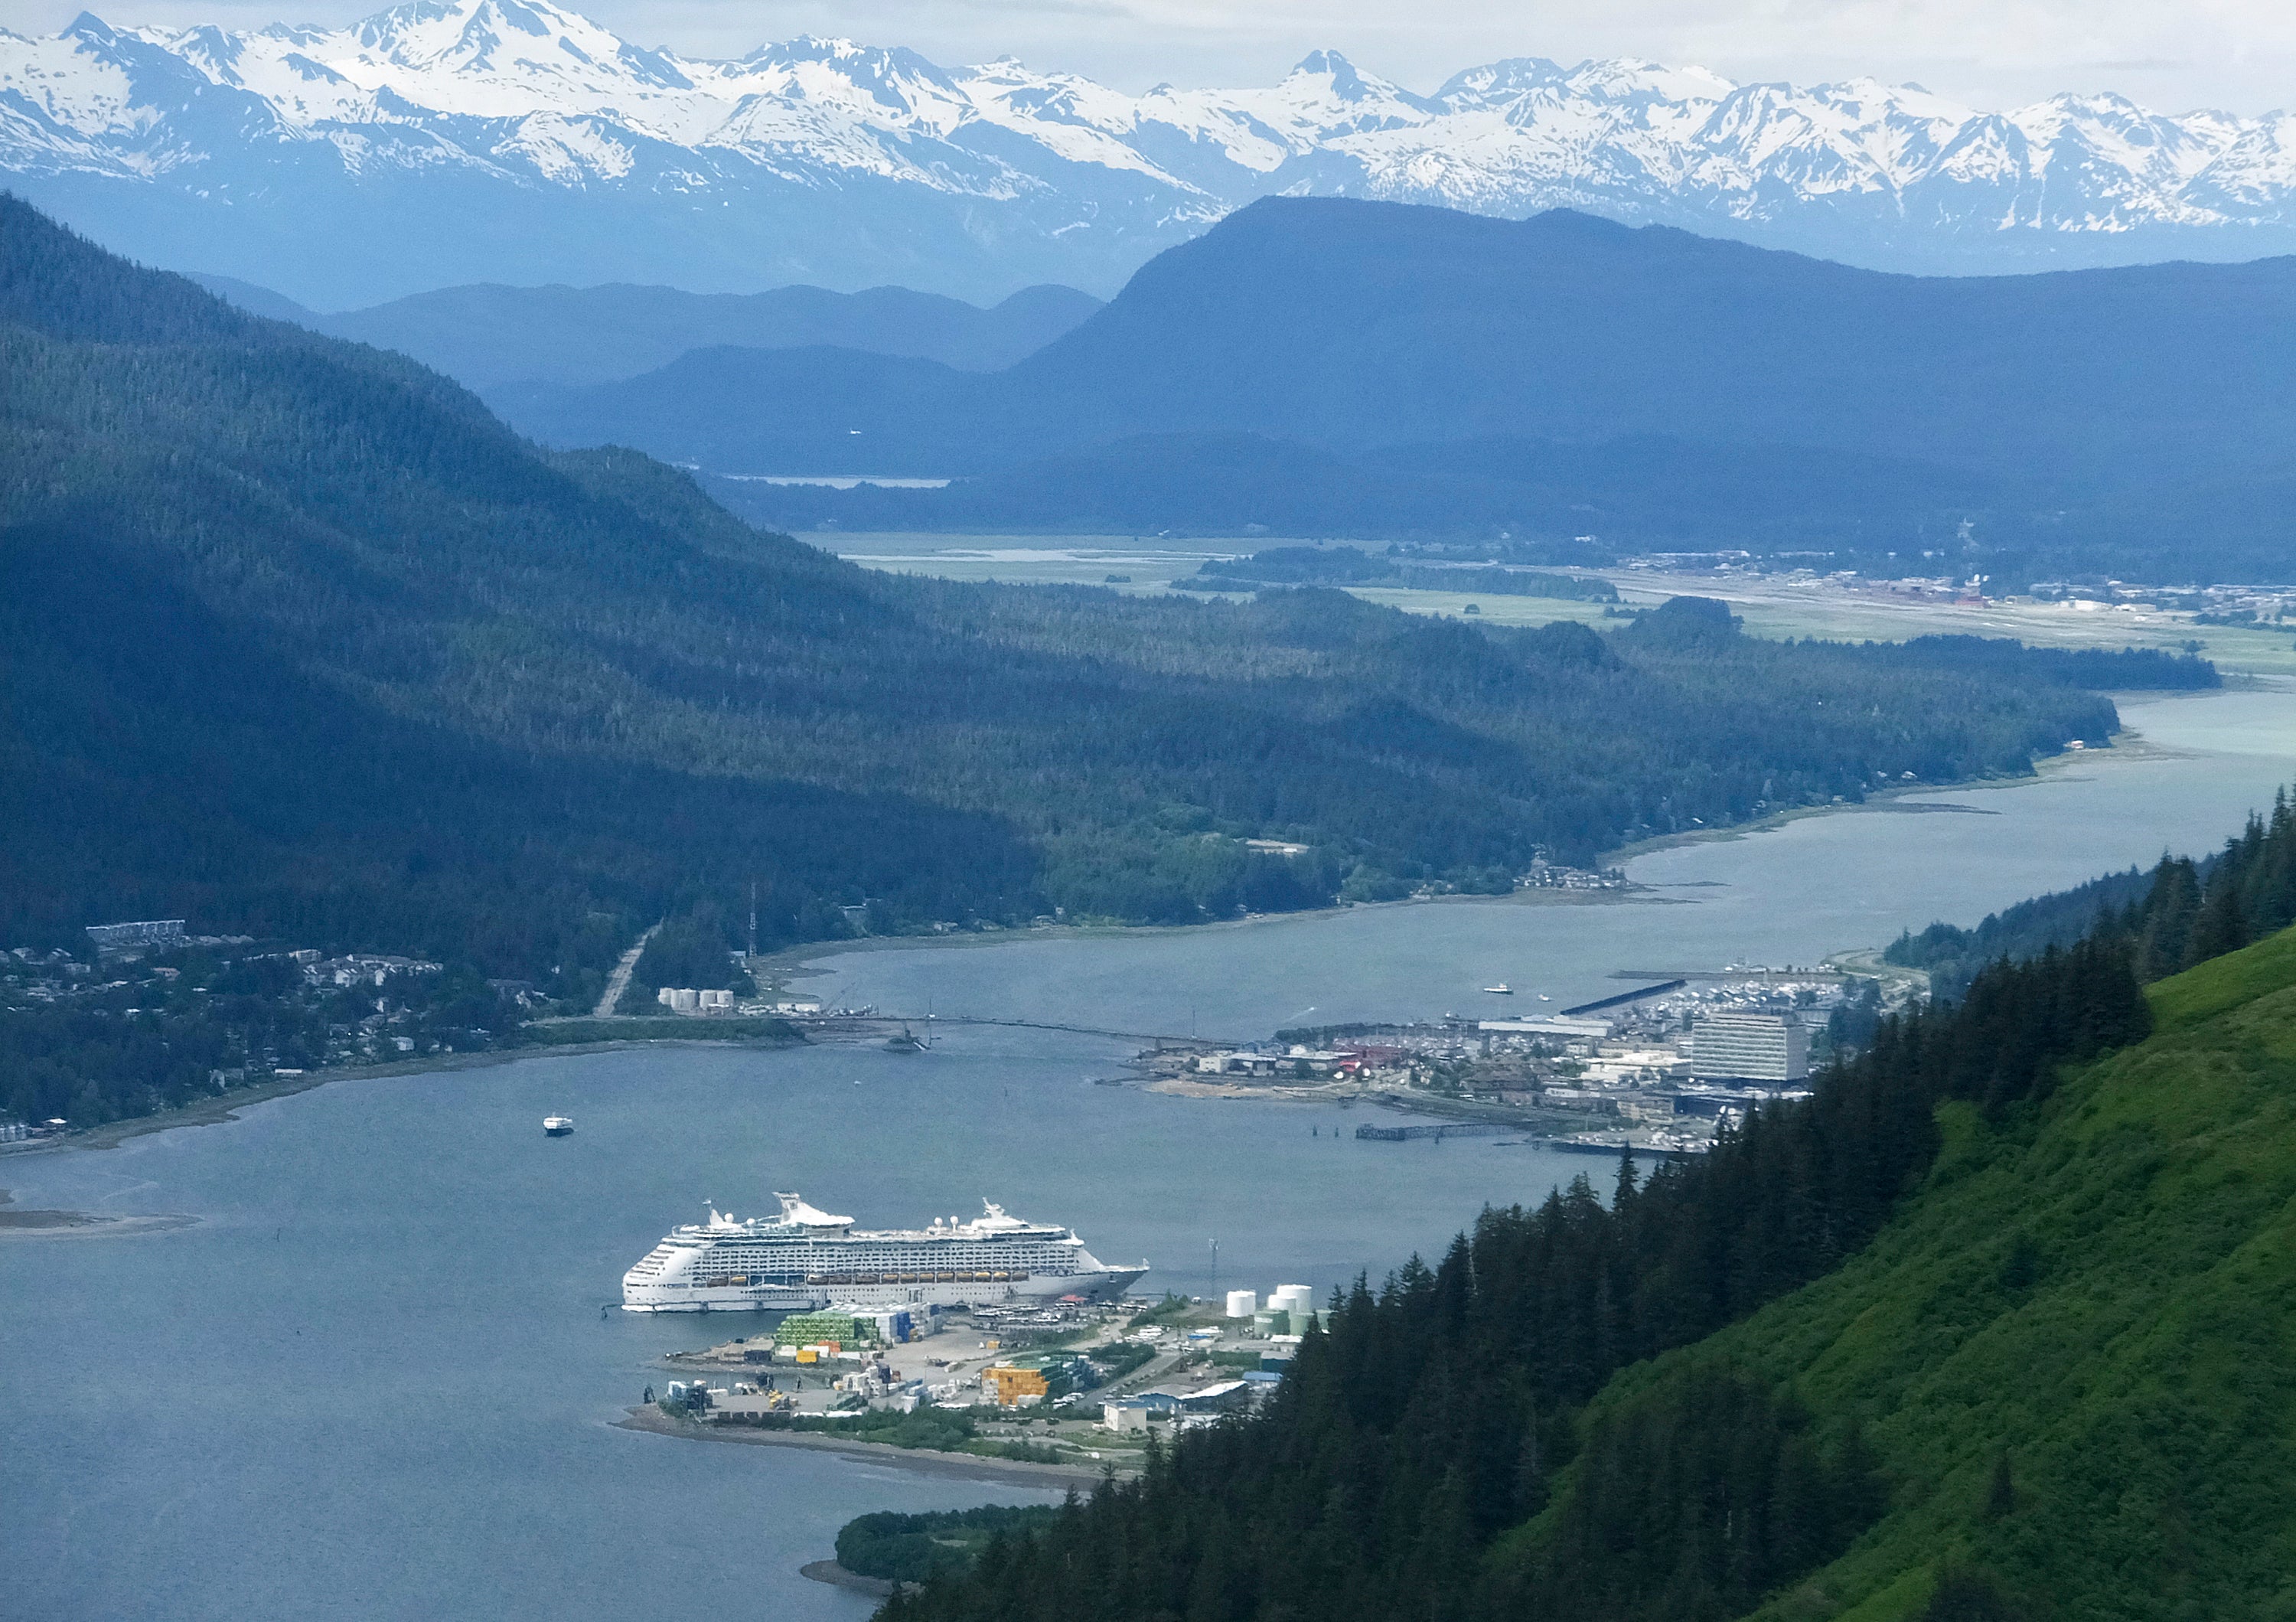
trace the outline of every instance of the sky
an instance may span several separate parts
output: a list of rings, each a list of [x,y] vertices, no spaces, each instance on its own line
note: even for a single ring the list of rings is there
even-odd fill
[[[1253,0],[1248,4],[1201,0],[558,0],[639,44],[700,56],[737,56],[766,42],[808,32],[907,46],[947,65],[1013,54],[1036,67],[1081,73],[1136,94],[1161,80],[1193,87],[1270,83],[1311,49],[1337,48],[1362,68],[1425,93],[1461,68],[1508,56],[1633,56],[1710,69],[1734,79],[1808,82],[1866,76],[1921,86],[1984,110],[2005,109],[2061,92],[2116,91],[2161,112],[2207,107],[2246,114],[2296,106],[2296,4],[2289,0]],[[275,20],[340,24],[381,8],[378,0],[0,0],[0,23],[18,32],[53,33],[86,5],[115,24],[258,26]]]

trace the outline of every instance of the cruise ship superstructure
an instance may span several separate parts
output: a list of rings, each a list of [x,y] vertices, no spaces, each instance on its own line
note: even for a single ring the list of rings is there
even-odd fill
[[[708,1222],[676,1228],[625,1275],[623,1309],[636,1312],[800,1309],[836,1304],[874,1307],[985,1305],[1062,1298],[1109,1298],[1120,1296],[1148,1266],[1111,1267],[1092,1256],[1071,1228],[1021,1221],[985,1200],[983,1215],[964,1222],[952,1216],[915,1230],[858,1231],[852,1218],[821,1212],[793,1193],[777,1193],[778,1216],[742,1219],[711,1208]]]

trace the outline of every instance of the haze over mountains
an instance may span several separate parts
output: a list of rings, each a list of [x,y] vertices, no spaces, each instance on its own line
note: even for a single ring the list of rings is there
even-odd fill
[[[1346,200],[1265,199],[1145,266],[1115,300],[1045,348],[996,374],[832,349],[699,351],[649,375],[605,386],[499,388],[488,397],[517,425],[553,444],[624,443],[717,473],[978,476],[952,492],[749,492],[748,511],[781,523],[838,520],[859,528],[1261,523],[1282,533],[1369,535],[1459,530],[1854,545],[1862,532],[1948,537],[1976,518],[1980,538],[2077,545],[2102,504],[2157,501],[2166,512],[2215,511],[2218,531],[2258,481],[2286,480],[2296,413],[2296,259],[2113,268],[2013,277],[1908,278],[1559,210],[1522,222]],[[2243,511],[2259,545],[2278,536],[2276,497]],[[2172,549],[2221,538],[2188,521],[2155,536]]]
[[[990,371],[1010,365],[1065,332],[1098,308],[1101,302],[1071,288],[1050,286],[1024,289],[987,309],[953,299],[886,286],[848,294],[802,285],[753,294],[696,294],[660,286],[520,287],[487,284],[441,289],[363,309],[321,315],[261,286],[213,274],[192,278],[248,312],[407,355],[473,388],[524,381],[584,383],[631,377],[666,365],[693,349],[726,346],[768,349],[822,346],[931,360],[959,370]]]
[[[1309,193],[1432,203],[1506,217],[1565,205],[1631,221],[1669,223],[1890,269],[1967,270],[2259,256],[2296,245],[2296,119],[2202,111],[2166,116],[2117,96],[2059,96],[2012,112],[1980,112],[1911,86],[1736,85],[1704,70],[1622,60],[1564,66],[1532,55],[1468,68],[1423,96],[1319,51],[1272,87],[1125,93],[1009,60],[952,70],[903,49],[801,37],[721,62],[646,49],[540,0],[416,0],[346,29],[118,29],[87,15],[49,40],[0,34],[0,169],[14,189],[111,246],[144,260],[248,279],[320,307],[362,304],[463,283],[639,282],[745,292],[791,282],[853,288],[891,283],[987,301],[1045,281],[1111,293],[1136,266],[1259,196]]]

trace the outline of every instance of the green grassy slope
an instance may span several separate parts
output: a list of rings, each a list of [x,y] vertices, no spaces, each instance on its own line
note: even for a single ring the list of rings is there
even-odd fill
[[[1621,1376],[1596,1410],[1720,1361],[1790,1385],[1828,1430],[1860,1424],[1890,1484],[1890,1508],[1840,1560],[1769,1601],[1762,1618],[1841,1618],[1876,1622],[1931,1615],[2120,1618],[2296,1617],[2296,931],[2288,931],[2153,987],[2157,1034],[2070,1079],[2038,1116],[1992,1129],[1965,1106],[1947,1106],[1947,1147],[1924,1189],[1870,1249],[1840,1271],[1708,1341]],[[1990,1608],[1930,1611],[1938,1574],[1954,1567],[1983,1574],[1997,1592]],[[1504,1564],[1539,1534],[1537,1521],[1495,1556]]]

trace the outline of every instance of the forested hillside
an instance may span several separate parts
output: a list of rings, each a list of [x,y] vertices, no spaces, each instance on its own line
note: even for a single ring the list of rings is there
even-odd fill
[[[2296,337],[2287,305],[2296,259],[1987,277],[1892,276],[1657,227],[1635,230],[1562,209],[1516,221],[1351,199],[1269,198],[1236,211],[1201,237],[1158,255],[1089,320],[1004,372],[985,376],[850,351],[714,349],[621,386],[519,395],[515,419],[571,444],[599,432],[738,472],[975,472],[1126,435],[1252,433],[1340,452],[1404,444],[1498,452],[1528,440],[1591,445],[1658,436],[1709,451],[1824,452],[1951,474],[2031,479],[2038,464],[2087,488],[2281,465],[2294,413],[2282,381]],[[857,430],[871,464],[809,465],[803,458]]]
[[[2108,915],[2078,945],[1980,971],[1964,998],[1886,1022],[1866,1052],[1824,1076],[1809,1102],[1766,1108],[1701,1162],[1670,1164],[1644,1182],[1624,1165],[1607,1207],[1583,1181],[1535,1209],[1488,1210],[1440,1261],[1337,1298],[1330,1333],[1311,1332],[1271,1406],[1255,1419],[1181,1437],[1137,1483],[1115,1486],[882,1613],[891,1622],[1082,1616],[1242,1622],[1278,1613],[1579,1619],[2155,1618],[2276,1614],[2296,1544],[2296,1403],[2288,1212],[2296,1196],[2296,932],[2242,949],[2260,924],[2296,913],[2296,823],[2284,808],[2234,842],[2204,896],[2168,869],[2142,905]],[[2140,992],[2140,971],[2172,955],[2199,965]]]
[[[1250,522],[1275,534],[1561,548],[1588,537],[1620,553],[1718,546],[1833,557],[1839,566],[1895,576],[1914,552],[1998,581],[2110,571],[2144,580],[2283,578],[2286,504],[2296,259],[1963,278],[1895,276],[1657,228],[1633,230],[1562,209],[1514,221],[1346,198],[1267,197],[1147,263],[1105,307],[1026,359],[993,374],[843,349],[709,348],[612,384],[499,389],[488,397],[512,422],[552,445],[625,444],[721,475],[909,475],[954,479],[947,488],[836,490],[750,484],[732,497],[763,522],[851,528],[1234,534]]]
[[[730,919],[759,883],[764,944],[940,922],[1023,922],[1040,913],[1177,922],[1445,886],[1504,889],[1538,850],[1580,861],[1619,840],[1865,792],[1876,782],[2024,772],[2033,755],[2113,731],[2111,703],[2056,682],[1898,665],[1869,651],[1762,643],[1738,635],[1718,607],[1685,601],[1608,640],[1573,625],[1498,633],[1404,617],[1329,591],[1278,592],[1245,605],[953,584],[872,574],[734,520],[677,472],[625,452],[541,453],[514,437],[461,389],[404,359],[245,315],[183,281],[111,258],[12,201],[0,206],[0,362],[7,367],[0,581],[7,693],[0,791],[0,937],[69,942],[85,922],[150,914],[312,946],[414,951],[577,991],[640,926],[715,902]],[[1300,858],[1249,850],[1262,836],[1310,846]]]

